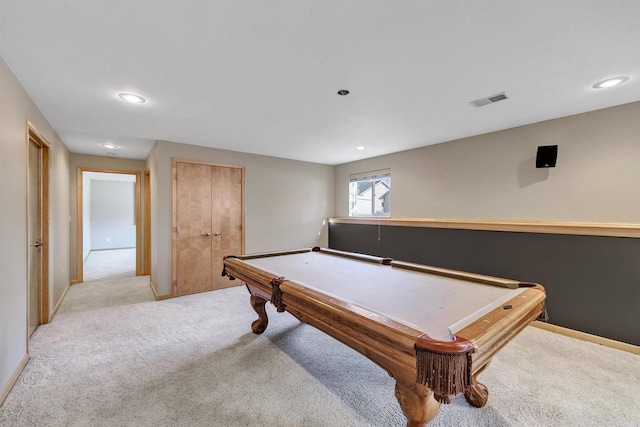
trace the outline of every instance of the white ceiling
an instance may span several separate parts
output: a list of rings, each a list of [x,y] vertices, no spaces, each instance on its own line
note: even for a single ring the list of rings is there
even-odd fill
[[[120,146],[117,157],[145,159],[156,139],[332,164],[356,160],[640,100],[640,1],[529,0],[485,1],[304,1],[142,1],[51,1],[0,0],[0,54],[73,153],[107,155],[101,144],[109,141]],[[624,85],[609,89],[592,90],[593,83],[618,74],[632,77]],[[468,102],[503,91],[511,95],[509,100],[477,109]],[[149,101],[141,105],[126,104],[117,98],[117,92],[138,92]],[[340,88],[352,91],[346,98],[335,94]],[[360,144],[369,148],[361,153],[353,149]]]

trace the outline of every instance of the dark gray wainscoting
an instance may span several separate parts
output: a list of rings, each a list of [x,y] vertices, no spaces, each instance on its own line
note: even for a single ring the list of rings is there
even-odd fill
[[[393,259],[543,284],[547,292],[547,307],[552,324],[640,346],[640,239],[632,238],[446,229],[396,226],[329,223],[329,248],[392,258]]]

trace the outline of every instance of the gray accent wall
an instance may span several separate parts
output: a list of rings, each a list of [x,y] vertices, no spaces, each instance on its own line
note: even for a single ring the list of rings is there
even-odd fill
[[[551,323],[572,329],[640,346],[640,261],[640,239],[628,238],[449,229],[331,223],[329,230],[330,248],[368,254],[428,265],[538,283],[545,287],[547,294],[546,302]]]

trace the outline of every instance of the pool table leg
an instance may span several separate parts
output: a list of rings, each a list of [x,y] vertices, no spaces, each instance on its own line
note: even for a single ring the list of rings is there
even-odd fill
[[[258,296],[252,294],[250,297],[251,306],[258,315],[258,319],[252,323],[252,329],[253,333],[257,334],[261,334],[266,330],[268,323],[268,319],[265,307],[267,300]]]
[[[440,405],[433,397],[433,392],[426,387],[420,384],[414,383],[410,385],[404,384],[400,382],[396,382],[395,391],[395,395],[405,416],[408,418],[407,427],[420,427],[424,426],[433,419],[437,415]]]
[[[476,407],[480,407],[484,406],[487,402],[489,393],[487,387],[483,384],[477,381],[477,376],[490,364],[488,362],[473,375],[472,379],[472,383],[469,391],[465,392],[465,397],[468,402],[472,405]]]

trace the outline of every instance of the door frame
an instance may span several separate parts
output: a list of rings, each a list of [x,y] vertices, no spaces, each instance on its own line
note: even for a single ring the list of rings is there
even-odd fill
[[[209,161],[178,158],[173,157],[172,160],[172,192],[171,196],[172,212],[172,289],[171,297],[178,297],[177,288],[177,208],[176,204],[177,198],[177,163],[183,163],[240,169],[242,182],[241,193],[241,253],[245,252],[245,187],[245,166],[243,165],[224,163]]]
[[[77,230],[76,243],[76,271],[77,283],[83,283],[83,267],[84,263],[83,256],[83,181],[82,176],[83,172],[95,172],[121,174],[136,175],[135,196],[136,243],[136,276],[144,275],[141,269],[141,217],[140,213],[141,179],[141,171],[132,170],[97,168],[78,166],[76,170],[76,226]]]
[[[26,232],[27,278],[27,322],[26,327],[27,343],[29,336],[29,273],[30,269],[29,260],[29,213],[29,188],[30,184],[29,175],[29,144],[33,141],[41,150],[41,154],[40,165],[41,169],[40,180],[40,233],[42,246],[41,261],[41,279],[38,288],[39,297],[38,300],[38,325],[49,323],[49,258],[50,250],[49,219],[50,144],[47,140],[37,129],[32,123],[27,120],[26,125],[26,193],[26,219],[27,223]]]
[[[144,275],[151,275],[151,200],[151,192],[150,173],[150,169],[146,169],[144,175],[144,272],[143,270]]]

